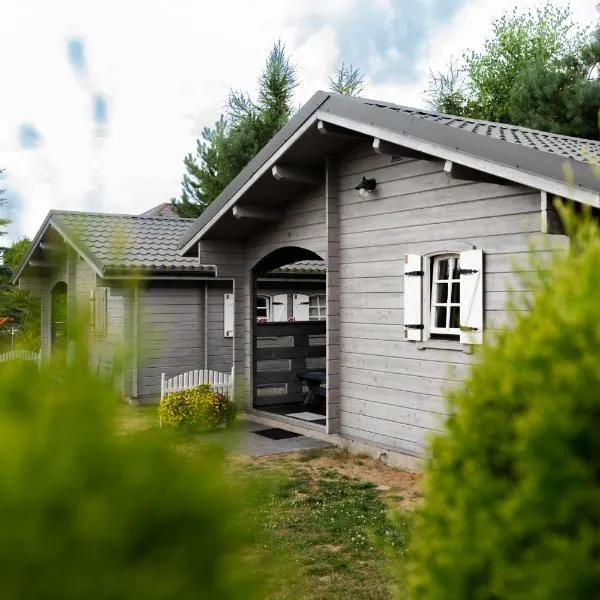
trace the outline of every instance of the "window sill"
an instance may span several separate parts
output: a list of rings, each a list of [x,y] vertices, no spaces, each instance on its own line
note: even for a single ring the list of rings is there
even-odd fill
[[[445,350],[460,351],[468,354],[472,353],[472,347],[468,344],[464,344],[457,340],[446,340],[430,339],[423,342],[417,343],[417,349],[420,350],[434,349],[441,350]]]

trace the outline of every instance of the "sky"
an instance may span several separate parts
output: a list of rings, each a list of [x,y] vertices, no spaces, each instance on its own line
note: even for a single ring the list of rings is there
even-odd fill
[[[342,62],[355,64],[368,75],[364,96],[422,108],[429,72],[443,69],[451,57],[460,57],[465,50],[481,48],[493,20],[514,7],[516,0],[239,0],[51,0],[3,0],[0,21],[0,168],[5,169],[0,188],[5,188],[8,204],[1,210],[12,219],[7,241],[34,235],[49,209],[80,210],[137,214],[179,195],[184,155],[193,151],[201,130],[217,121],[230,88],[254,91],[269,48],[280,38],[298,71],[297,105],[304,103],[316,90],[328,88],[328,78]],[[571,5],[575,20],[583,24],[593,24],[598,18],[594,0],[554,0],[556,5]],[[520,0],[519,7],[537,7],[541,2]]]

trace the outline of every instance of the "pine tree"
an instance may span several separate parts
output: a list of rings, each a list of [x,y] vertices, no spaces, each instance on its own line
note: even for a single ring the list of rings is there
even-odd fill
[[[224,116],[211,128],[205,128],[197,142],[196,155],[188,154],[184,160],[186,172],[182,181],[182,194],[179,200],[172,200],[175,209],[181,217],[197,216],[206,208],[289,119],[293,113],[293,95],[298,82],[295,68],[286,54],[284,44],[279,40],[271,49],[259,81],[259,91],[256,101],[252,100],[246,92],[234,90],[230,92]]]
[[[347,66],[344,62],[336,71],[333,77],[329,77],[330,90],[336,93],[352,96],[359,96],[364,90],[366,86],[365,81],[365,76],[360,69],[351,64]]]
[[[295,67],[286,53],[285,46],[281,41],[277,41],[270,51],[258,82],[258,94],[254,101],[246,91],[230,90],[224,113],[212,128],[205,128],[196,144],[196,154],[188,154],[184,159],[185,173],[182,180],[182,190],[180,198],[171,200],[175,210],[181,217],[195,217],[202,213],[205,209],[288,121],[294,113],[294,93],[299,83]],[[330,90],[349,95],[359,95],[363,90],[365,77],[357,67],[342,65],[330,80]]]

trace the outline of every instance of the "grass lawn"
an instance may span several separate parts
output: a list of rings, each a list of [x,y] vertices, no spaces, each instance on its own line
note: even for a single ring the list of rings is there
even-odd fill
[[[244,499],[245,519],[254,526],[250,559],[266,585],[269,599],[276,600],[364,600],[392,598],[393,589],[402,589],[403,561],[409,535],[412,508],[419,497],[416,475],[396,470],[364,456],[354,456],[343,450],[332,448],[250,459],[231,452],[227,460],[232,476],[261,482],[257,493]],[[123,431],[132,431],[156,426],[156,411],[152,408],[123,407]],[[198,443],[183,439],[182,444],[186,452],[193,452]]]

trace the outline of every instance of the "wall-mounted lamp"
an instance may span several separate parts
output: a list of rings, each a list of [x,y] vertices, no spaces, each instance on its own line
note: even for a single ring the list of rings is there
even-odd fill
[[[377,183],[375,178],[368,179],[363,176],[362,181],[354,188],[359,191],[360,195],[364,197],[365,196],[372,192],[376,189]]]

